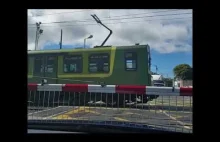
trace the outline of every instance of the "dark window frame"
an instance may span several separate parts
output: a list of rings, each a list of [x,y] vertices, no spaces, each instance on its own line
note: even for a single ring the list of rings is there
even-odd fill
[[[78,54],[76,55],[63,55],[63,73],[68,74],[73,74],[82,73],[83,71],[83,55],[82,54]],[[67,72],[64,71],[65,58],[68,57],[75,57],[73,56],[78,57],[80,56],[81,58],[80,65],[81,63],[80,67],[81,65],[80,71],[74,72],[69,71]],[[79,59],[78,58],[78,60],[79,60]],[[78,61],[77,60],[77,62],[78,62]]]
[[[88,60],[88,72],[91,73],[109,73],[110,71],[110,54],[108,53],[93,53],[89,55]],[[103,71],[91,72],[90,67],[91,60],[91,56],[100,56],[100,55],[104,56],[102,55],[106,55],[109,57],[107,58],[108,62],[107,60],[108,66],[108,71],[107,72]],[[104,67],[104,63],[102,66]],[[101,59],[103,59],[102,57]]]
[[[33,74],[39,74],[39,73],[44,75],[48,73],[53,73],[57,72],[56,70],[58,69],[56,68],[54,68],[54,64],[55,66],[56,67],[56,66],[58,59],[57,61],[58,56],[51,54],[53,55],[49,54],[48,55],[46,54],[42,55],[38,55],[32,56],[30,57],[34,57],[33,62],[34,63],[33,70]],[[53,64],[52,62],[53,68],[52,66],[53,70],[52,72],[48,72],[48,65],[52,65],[50,64],[48,64],[49,60],[47,59],[51,57],[55,59],[53,59]],[[40,66],[39,70],[36,71],[36,62],[37,60],[35,59],[40,58],[41,60],[41,68]],[[42,73],[41,71],[42,68]]]
[[[45,71],[45,67],[43,66],[43,69],[42,67],[38,68],[40,69],[36,71],[36,66],[37,68],[36,63],[36,59],[39,58],[41,59],[41,67],[43,63],[43,65],[45,64],[45,59],[44,61],[45,56],[41,55],[39,56],[34,56],[34,60],[33,63],[34,61],[33,74],[37,74],[41,73],[39,74],[43,73],[43,75]],[[42,73],[40,70],[42,69]],[[38,61],[39,61],[39,60],[38,59]],[[38,67],[39,67],[39,66],[38,65]]]
[[[57,65],[58,59],[57,61],[58,57],[59,56],[53,55],[48,55],[44,56],[44,64],[46,64],[45,68],[46,66],[45,70],[46,68],[46,72],[44,71],[46,74],[50,73],[54,74],[52,73],[57,73]],[[53,72],[52,70],[52,72],[48,72],[49,67],[47,66],[52,65]],[[52,63],[53,64],[50,63],[49,65],[49,60],[50,62],[49,58],[53,58]]]
[[[138,63],[137,52],[133,51],[126,51],[124,54],[124,59],[125,71],[137,71],[138,67]],[[136,68],[127,68],[127,61],[129,60],[135,60],[136,62]],[[127,54],[132,54],[133,57],[126,57]]]

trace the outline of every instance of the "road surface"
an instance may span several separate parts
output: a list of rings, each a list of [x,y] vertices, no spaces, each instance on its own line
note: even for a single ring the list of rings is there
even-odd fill
[[[74,106],[58,106],[60,107],[50,108],[46,108],[39,110],[28,110],[28,119],[38,119],[47,120],[51,119],[62,120],[90,120],[95,121],[99,120],[104,121],[114,121],[135,122],[145,124],[152,126],[155,126],[183,132],[192,132],[192,112],[190,111],[176,111],[156,109],[151,109],[129,108],[122,108],[100,107],[92,107],[84,106],[80,107]]]

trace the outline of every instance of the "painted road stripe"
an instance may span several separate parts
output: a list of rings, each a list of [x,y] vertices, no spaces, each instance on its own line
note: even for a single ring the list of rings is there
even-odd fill
[[[90,120],[86,117],[79,117],[75,118],[69,117],[64,118],[60,117],[62,118],[53,117],[52,119],[56,119],[63,120],[67,119],[68,120],[72,119],[73,120]]]
[[[53,118],[57,119],[71,119],[73,118],[68,115],[62,114],[64,115],[60,115],[56,117]]]
[[[60,107],[61,107],[63,106],[59,106],[54,108],[48,109],[47,109],[40,111],[36,111],[32,113],[28,113],[28,115],[30,115],[42,112],[52,110],[56,109]]]
[[[72,118],[74,118],[69,116],[71,115],[81,113],[87,113],[100,114],[100,113],[90,110],[87,109],[90,107],[85,108],[83,107],[79,107],[79,108],[71,110],[72,111],[68,111],[60,115],[58,115],[52,118],[54,118],[61,119],[67,117]]]
[[[184,125],[186,124],[182,122],[177,120],[175,117],[173,117],[165,112],[161,110],[159,110],[167,116],[174,120],[178,123],[182,125],[183,125],[183,127],[187,129],[192,129],[189,127]]]
[[[69,111],[65,111],[58,113],[44,118],[43,119],[53,118],[55,116],[60,115],[58,114],[62,114]]]
[[[122,121],[127,121],[128,123],[129,120],[118,117],[114,117],[115,120]]]
[[[55,114],[52,115],[44,118],[45,119],[51,118],[60,114],[62,114],[68,112],[70,110],[68,110]],[[74,107],[77,109],[79,107]],[[62,107],[62,106],[61,105],[61,107]]]

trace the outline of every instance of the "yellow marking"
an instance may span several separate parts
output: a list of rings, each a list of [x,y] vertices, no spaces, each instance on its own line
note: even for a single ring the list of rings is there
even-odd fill
[[[122,121],[129,121],[129,120],[117,117],[114,117],[115,120]]]
[[[71,119],[73,118],[68,115],[62,114],[64,115],[60,115],[56,117],[53,117],[53,119]]]
[[[75,118],[69,117],[54,117],[51,119],[57,119],[66,120],[64,119],[70,120],[68,119],[75,120],[88,120],[88,118],[84,117],[79,117]]]
[[[76,119],[71,117],[69,116],[75,114],[80,113],[88,113],[99,114],[101,114],[95,111],[89,110],[89,107],[84,107],[86,108],[82,107],[78,107],[80,108],[74,109],[63,114],[58,115],[58,116],[53,117],[53,119]]]
[[[71,110],[72,111],[68,111],[67,113],[64,114],[70,115],[81,112],[84,110],[83,107],[79,107],[79,108]]]
[[[111,49],[110,60],[110,72],[108,73],[95,73],[87,74],[89,73],[84,74],[86,73],[74,74],[76,73],[72,74],[59,74],[61,72],[59,69],[58,75],[58,78],[77,78],[96,77],[101,78],[108,77],[112,75],[114,66],[115,56],[116,47],[112,47]],[[109,51],[109,48],[108,50],[104,49],[102,50],[105,51]],[[63,57],[59,57],[60,60]],[[62,64],[62,62],[60,61],[61,63],[58,64]],[[98,51],[100,51],[99,49]]]
[[[84,117],[80,117],[76,118],[73,118],[73,120],[88,120],[88,118]]]

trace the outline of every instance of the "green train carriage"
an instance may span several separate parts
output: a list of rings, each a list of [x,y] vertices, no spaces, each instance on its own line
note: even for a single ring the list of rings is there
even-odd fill
[[[65,84],[69,83],[78,84],[96,84],[119,85],[144,85],[151,86],[151,78],[150,65],[151,67],[150,49],[149,45],[141,45],[137,44],[133,46],[104,46],[104,45],[112,33],[112,30],[102,23],[100,19],[95,15],[91,15],[97,23],[109,30],[109,34],[99,47],[97,46],[93,48],[83,49],[70,49],[50,50],[28,51],[28,83],[41,83],[42,79],[46,79],[48,84]],[[117,95],[112,96],[112,94],[96,94],[91,97],[91,93],[76,93],[76,92],[72,95],[67,95],[63,92],[57,94],[57,92],[52,93],[44,92],[36,92],[40,94],[36,96],[39,98],[33,97],[37,95],[33,95],[30,91],[28,95],[30,101],[34,102],[34,106],[37,99],[42,100],[40,105],[44,105],[44,102],[53,102],[57,100],[60,102],[71,104],[78,105],[88,102],[99,100],[104,101],[108,104],[108,99],[111,102],[118,100]],[[145,95],[141,96],[136,96],[136,94],[132,94],[128,95],[120,95],[118,102],[120,106],[124,104],[128,100],[133,102],[137,100],[137,97],[142,97],[143,102],[146,103],[147,101],[157,97],[158,96],[149,97]],[[85,99],[79,99],[82,95]],[[62,44],[62,37],[60,42]]]
[[[50,50],[28,51],[28,83],[41,83],[42,79],[46,79],[48,84],[64,84],[68,83],[77,84],[98,84],[103,83],[109,85],[151,85],[150,62],[150,47],[147,45],[137,45],[133,46],[109,47],[104,47],[84,49],[72,49]],[[78,100],[73,104],[78,105],[84,103],[82,98],[79,102],[77,101],[81,99],[79,93],[77,98],[71,98],[65,97],[65,93],[61,94],[56,94],[55,100],[66,100],[62,102],[65,102],[71,100]],[[105,94],[97,94],[95,98],[91,98],[88,94],[84,93],[86,101],[87,102],[100,100],[106,100]],[[125,100],[129,100],[133,102],[136,100],[136,95],[134,94],[129,98],[127,94],[126,98],[120,97],[119,105],[123,105]],[[113,101],[110,95],[107,100],[111,102],[115,101],[118,99],[113,97]],[[144,103],[145,103],[150,99],[145,96],[143,99]],[[47,95],[46,98],[51,100],[54,99]],[[45,97],[44,95],[39,98]],[[151,100],[156,97],[152,97]]]
[[[33,83],[40,83],[43,78],[47,79],[47,83],[51,84],[80,83],[84,84],[87,83],[94,84],[98,84],[98,82],[103,82],[106,84],[121,85],[119,84],[130,85],[151,85],[151,80],[149,54],[149,45],[136,45],[134,46],[110,47],[93,48],[85,49],[72,49],[50,50],[28,51],[28,82]]]
[[[78,83],[86,84],[84,83],[97,84],[104,82],[105,84],[124,85],[151,85],[150,62],[150,51],[148,45],[136,45],[134,46],[110,47],[104,47],[85,49],[76,49],[48,50],[32,51],[28,51],[28,83],[40,83],[43,77],[47,79],[47,83],[52,84]],[[100,99],[100,95],[99,96],[95,99],[99,100]],[[134,96],[129,99],[135,100]],[[144,102],[148,101],[145,97]],[[105,97],[101,97],[102,98],[105,100]],[[121,101],[120,104],[124,104]]]
[[[108,47],[91,48],[85,49],[70,49],[50,50],[28,51],[28,83],[41,83],[42,79],[46,79],[48,84],[65,84],[69,83],[76,84],[98,84],[103,83],[109,85],[151,85],[150,62],[150,47],[147,45],[136,45],[132,46]],[[85,93],[87,102],[100,100],[106,100],[105,94],[97,94],[95,98],[91,98],[89,95]],[[71,98],[65,97],[65,93],[61,94],[57,94],[55,98],[68,101],[69,99],[74,101],[80,99],[80,95],[76,98]],[[133,102],[136,100],[136,96],[134,93],[129,99],[128,94],[125,99],[121,95],[119,105],[124,105],[123,100],[129,100]],[[145,104],[149,100],[150,99],[144,96],[143,100]],[[80,102],[78,103],[73,103],[78,106],[84,102]],[[110,95],[107,100],[113,102]],[[47,96],[47,99],[54,99]],[[152,97],[151,100],[156,97]],[[115,97],[114,100],[118,100]],[[43,98],[44,96],[40,97]]]

